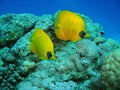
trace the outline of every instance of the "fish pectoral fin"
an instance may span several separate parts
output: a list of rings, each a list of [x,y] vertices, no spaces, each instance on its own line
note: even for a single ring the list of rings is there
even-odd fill
[[[37,54],[36,53],[33,43],[30,43],[30,49],[33,53]]]

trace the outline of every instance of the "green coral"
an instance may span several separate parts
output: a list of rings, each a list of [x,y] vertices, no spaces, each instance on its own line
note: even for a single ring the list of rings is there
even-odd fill
[[[104,58],[104,62],[102,68],[102,82],[104,86],[105,84],[106,90],[119,90],[120,88],[119,84],[120,86],[120,49],[117,49],[115,50],[108,55]]]

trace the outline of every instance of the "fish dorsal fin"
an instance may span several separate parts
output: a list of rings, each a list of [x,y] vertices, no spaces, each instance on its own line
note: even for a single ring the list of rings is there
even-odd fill
[[[34,53],[36,54],[36,51],[32,42],[30,44],[30,50]]]

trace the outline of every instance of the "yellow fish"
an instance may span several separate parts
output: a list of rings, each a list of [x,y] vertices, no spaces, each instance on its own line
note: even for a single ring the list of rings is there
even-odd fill
[[[53,43],[49,37],[42,29],[38,28],[36,28],[32,34],[30,40],[30,49],[33,53],[37,54],[40,58],[41,59],[50,59],[54,60],[55,58],[54,51],[54,47]]]
[[[55,29],[55,33],[56,35],[59,39],[67,41],[68,40],[73,41],[77,41],[85,37],[88,37],[89,36],[86,30],[84,21],[81,16],[73,12],[65,10],[61,11],[59,11],[56,16],[55,19],[54,25]]]

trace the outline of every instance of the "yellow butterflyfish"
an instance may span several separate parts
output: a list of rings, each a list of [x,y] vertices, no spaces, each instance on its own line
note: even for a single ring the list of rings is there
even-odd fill
[[[68,40],[73,41],[77,41],[85,37],[88,37],[89,36],[87,32],[85,27],[85,23],[81,16],[73,12],[66,10],[62,10],[64,11],[59,11],[56,16],[55,19],[54,25],[55,29],[55,33],[56,35],[59,39],[67,41]]]
[[[34,53],[38,55],[40,59],[50,59],[54,60],[55,58],[54,51],[54,47],[53,43],[49,37],[42,29],[38,28],[36,28],[33,32],[30,39],[30,50]]]

